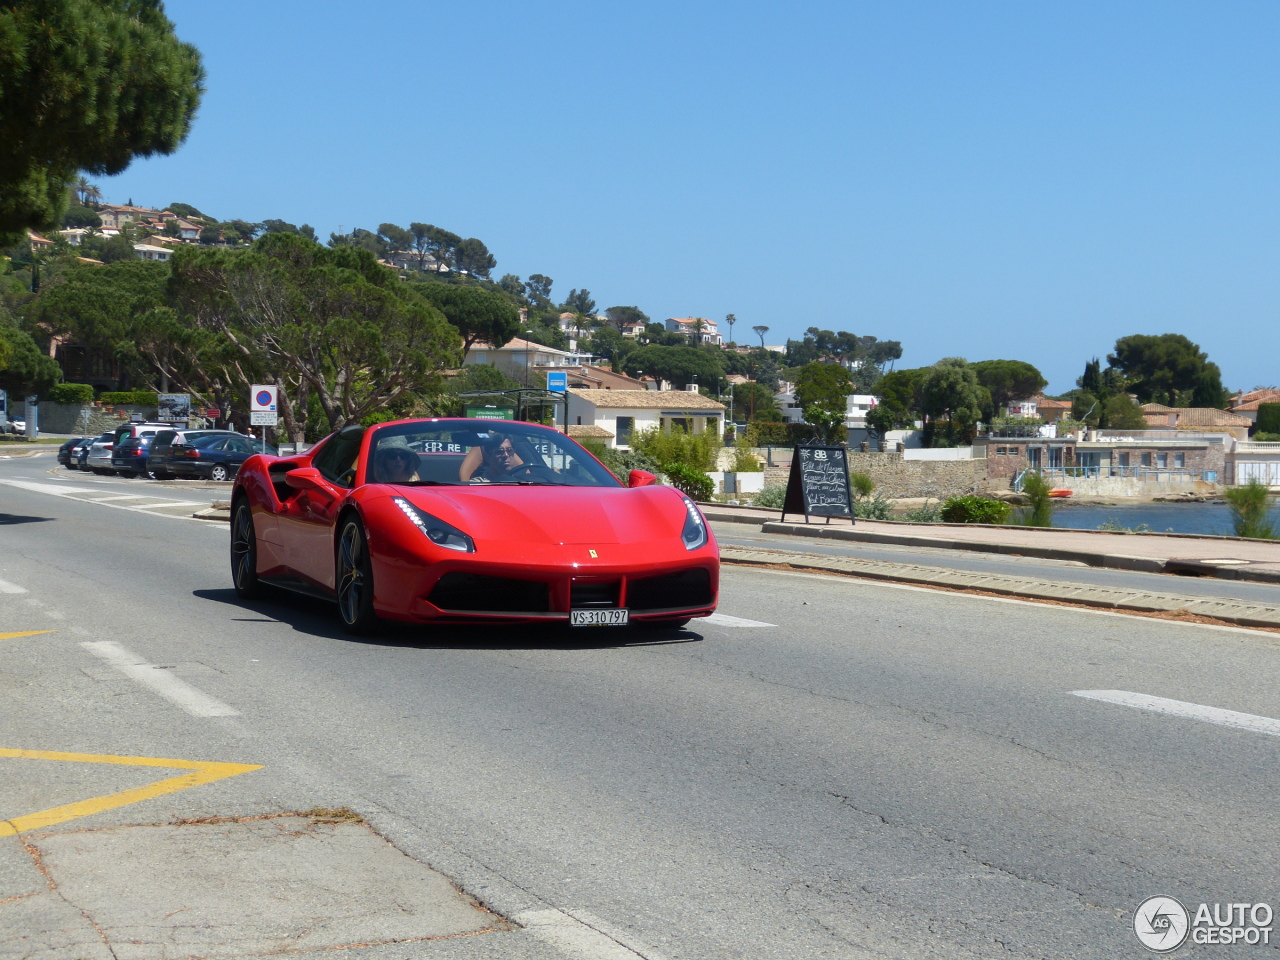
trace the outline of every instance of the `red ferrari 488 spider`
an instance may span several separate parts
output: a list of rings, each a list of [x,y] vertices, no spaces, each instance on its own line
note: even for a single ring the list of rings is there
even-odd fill
[[[240,470],[232,495],[231,564],[236,593],[250,598],[264,583],[336,600],[345,627],[366,633],[382,618],[413,622],[565,623],[576,626],[642,624],[675,627],[715,611],[720,558],[714,537],[695,503],[673,487],[655,485],[653,475],[633,470],[626,487],[577,443],[553,429],[526,423],[464,419],[422,419],[344,428],[303,455],[283,458],[255,455]]]

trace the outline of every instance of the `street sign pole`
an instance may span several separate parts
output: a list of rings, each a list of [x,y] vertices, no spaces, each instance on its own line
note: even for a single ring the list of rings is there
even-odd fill
[[[562,394],[562,405],[564,409],[564,432],[567,437],[568,420],[569,416],[567,402],[567,371],[551,371],[546,374],[548,392],[558,393]]]
[[[250,426],[260,426],[264,427],[262,440],[265,444],[270,435],[269,431],[276,426],[278,418],[278,384],[255,384],[251,386],[250,403]]]

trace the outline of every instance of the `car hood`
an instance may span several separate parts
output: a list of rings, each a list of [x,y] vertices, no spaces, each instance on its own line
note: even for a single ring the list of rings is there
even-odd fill
[[[637,543],[680,536],[686,514],[682,496],[672,488],[658,486],[639,488],[595,488],[552,486],[519,486],[478,485],[465,487],[393,487],[389,489],[423,510],[459,527],[476,540],[547,545],[566,544],[614,544]]]

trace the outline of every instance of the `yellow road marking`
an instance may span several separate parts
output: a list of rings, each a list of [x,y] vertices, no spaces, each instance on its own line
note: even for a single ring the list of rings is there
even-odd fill
[[[0,838],[60,823],[260,769],[261,765],[123,756],[83,754],[0,748],[0,758],[16,758],[70,762],[157,767],[189,770],[193,772],[159,781],[148,785],[57,807],[0,822]]]
[[[0,640],[17,638],[55,632],[52,630],[39,630],[35,631],[30,631],[6,633],[0,633]]]

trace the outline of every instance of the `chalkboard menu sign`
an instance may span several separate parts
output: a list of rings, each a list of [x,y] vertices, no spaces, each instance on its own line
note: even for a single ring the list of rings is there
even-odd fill
[[[846,446],[797,445],[794,451],[781,520],[789,513],[803,513],[807,523],[810,516],[833,517],[847,517],[854,523]]]

